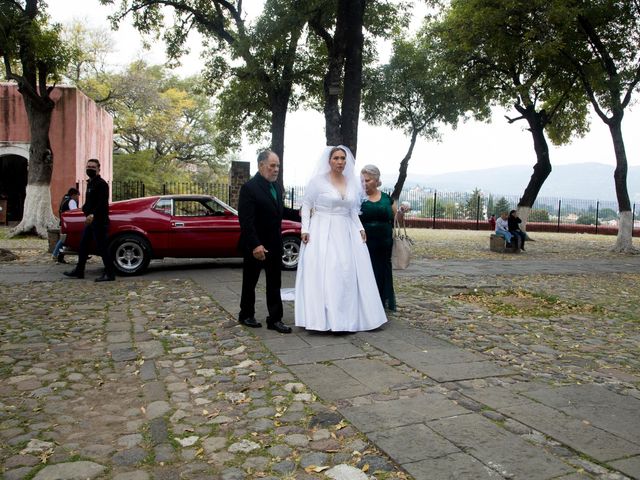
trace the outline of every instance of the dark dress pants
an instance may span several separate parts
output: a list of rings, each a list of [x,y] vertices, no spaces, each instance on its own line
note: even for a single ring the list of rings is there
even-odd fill
[[[255,289],[262,269],[265,269],[266,281],[266,297],[268,313],[267,323],[271,324],[281,320],[283,315],[283,307],[281,297],[281,255],[267,253],[265,261],[258,261],[251,255],[245,255],[243,261],[243,276],[239,319],[243,320],[255,316]]]
[[[80,273],[84,273],[90,245],[92,240],[95,241],[97,250],[101,257],[103,262],[105,273],[107,276],[112,277],[115,275],[113,266],[108,249],[108,224],[99,224],[94,222],[85,226],[79,248],[79,253],[78,262],[75,270]]]

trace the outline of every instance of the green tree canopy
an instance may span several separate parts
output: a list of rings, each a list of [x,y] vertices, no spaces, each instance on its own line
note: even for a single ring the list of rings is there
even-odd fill
[[[627,185],[628,164],[622,132],[622,122],[625,109],[631,104],[633,96],[639,92],[640,79],[640,2],[633,0],[555,0],[549,3],[553,9],[552,21],[549,26],[555,33],[558,41],[553,45],[562,55],[565,68],[577,76],[585,94],[599,118],[608,126],[612,137],[616,162],[614,176],[620,219],[615,250],[622,252],[635,252],[632,242],[632,210]]]
[[[555,40],[555,32],[549,28],[551,9],[548,0],[452,0],[438,28],[438,32],[450,68],[449,73],[460,80],[473,97],[480,99],[483,106],[498,105],[516,110],[517,116],[508,118],[508,122],[525,121],[532,135],[536,158],[533,174],[518,206],[531,208],[544,182],[551,171],[551,165],[545,131],[549,132],[552,140],[562,144],[573,136],[586,133],[586,102],[575,77],[560,66],[559,55],[550,44]]]
[[[198,77],[181,79],[168,73],[165,67],[148,65],[142,59],[131,64],[121,73],[101,75],[97,92],[111,92],[101,105],[114,116],[114,153],[131,155],[145,152],[156,167],[171,165],[184,168],[189,165],[210,171],[213,176],[226,173],[228,165],[225,159],[226,145],[220,146],[216,128],[216,112],[209,97],[202,93]]]
[[[458,119],[468,107],[470,100],[466,98],[466,90],[458,88],[458,84],[442,67],[439,57],[438,44],[432,32],[424,30],[421,35],[413,39],[399,39],[394,42],[393,55],[388,63],[371,70],[368,75],[363,104],[366,120],[375,125],[384,125],[401,130],[410,138],[408,150],[399,163],[399,176],[391,197],[398,199],[407,175],[408,164],[418,137],[438,139],[438,127],[444,124],[456,125]]]

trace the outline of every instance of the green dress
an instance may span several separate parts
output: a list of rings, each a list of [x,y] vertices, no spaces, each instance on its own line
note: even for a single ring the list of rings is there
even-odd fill
[[[392,246],[393,221],[392,198],[387,194],[381,191],[381,198],[377,202],[365,201],[361,206],[361,213],[360,218],[367,236],[367,245],[379,293],[384,307],[392,311],[396,311],[396,303],[393,285],[391,258]]]

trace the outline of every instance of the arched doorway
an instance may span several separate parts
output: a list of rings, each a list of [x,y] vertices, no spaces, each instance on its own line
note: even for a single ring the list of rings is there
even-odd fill
[[[13,154],[0,156],[0,199],[7,201],[7,220],[10,222],[17,222],[21,221],[23,216],[24,206],[28,176],[28,163],[27,159],[21,156]]]

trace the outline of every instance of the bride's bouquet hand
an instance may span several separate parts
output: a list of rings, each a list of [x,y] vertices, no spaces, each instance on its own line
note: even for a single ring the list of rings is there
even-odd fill
[[[307,244],[309,240],[309,235],[308,233],[305,233],[301,234],[301,239],[304,244]]]

